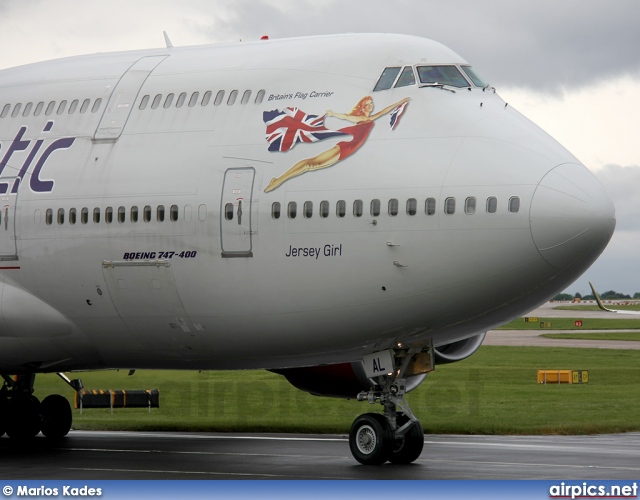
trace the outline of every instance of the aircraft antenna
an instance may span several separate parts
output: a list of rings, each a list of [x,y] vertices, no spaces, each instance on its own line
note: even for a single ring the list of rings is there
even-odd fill
[[[166,31],[163,31],[163,33],[167,49],[168,48],[172,48],[174,47]]]

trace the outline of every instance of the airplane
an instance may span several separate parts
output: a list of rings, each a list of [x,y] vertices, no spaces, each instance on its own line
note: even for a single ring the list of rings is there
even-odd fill
[[[611,309],[606,307],[603,303],[592,282],[589,282],[592,291],[595,299],[598,306],[602,311],[630,315],[640,315],[640,311],[629,310]]]
[[[609,194],[580,161],[506,102],[462,57],[440,43],[419,37],[390,34],[350,34],[178,47],[76,56],[0,70],[0,372],[5,382],[0,395],[0,431],[26,446],[38,432],[56,440],[68,434],[72,419],[69,403],[59,394],[39,400],[32,395],[37,373],[57,373],[77,391],[82,384],[65,373],[103,369],[272,370],[311,394],[356,399],[383,406],[383,413],[368,412],[355,419],[348,436],[352,454],[360,464],[411,463],[422,454],[424,429],[406,402],[405,394],[419,385],[437,364],[464,360],[480,347],[487,331],[529,311],[567,287],[592,264],[609,242],[615,227],[615,211]]]

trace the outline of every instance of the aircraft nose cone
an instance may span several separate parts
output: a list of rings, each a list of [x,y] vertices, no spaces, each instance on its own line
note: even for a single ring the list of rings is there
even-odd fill
[[[538,185],[533,197],[530,213],[530,226],[534,242],[541,255],[551,266],[565,271],[578,267],[583,271],[599,256],[609,242],[615,227],[615,209],[608,193],[588,169],[582,165],[573,163],[565,163],[557,166],[546,174]]]

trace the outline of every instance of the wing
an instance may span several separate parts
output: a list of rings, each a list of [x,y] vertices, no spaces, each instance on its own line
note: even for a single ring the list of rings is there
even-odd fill
[[[596,301],[600,309],[608,312],[612,312],[621,314],[636,315],[640,315],[640,311],[622,310],[610,309],[604,306],[598,294],[595,289],[595,288],[591,282],[588,282],[593,292]]]

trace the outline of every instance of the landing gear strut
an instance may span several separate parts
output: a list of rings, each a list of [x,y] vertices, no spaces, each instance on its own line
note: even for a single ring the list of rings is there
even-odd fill
[[[2,373],[5,382],[0,391],[0,437],[5,433],[13,439],[21,440],[33,438],[41,431],[47,438],[58,439],[64,437],[70,431],[72,420],[71,408],[67,399],[59,395],[48,395],[41,403],[33,394],[33,387],[35,379],[35,374],[18,375],[14,379]],[[82,384],[79,380],[71,381],[62,374],[58,374],[75,389],[81,388]]]
[[[392,364],[388,372],[383,375],[379,374],[373,378],[377,385],[368,391],[358,394],[358,400],[374,404],[378,402],[384,406],[384,414],[367,413],[358,417],[352,425],[349,436],[350,449],[355,459],[363,465],[380,465],[388,461],[395,464],[410,464],[421,455],[424,443],[424,432],[421,424],[412,412],[405,398],[407,377],[426,373],[433,370],[433,347],[424,348],[384,351],[388,361],[381,363],[374,353],[373,364],[374,370],[380,371],[380,365]],[[365,371],[367,368],[367,358],[365,358]]]

